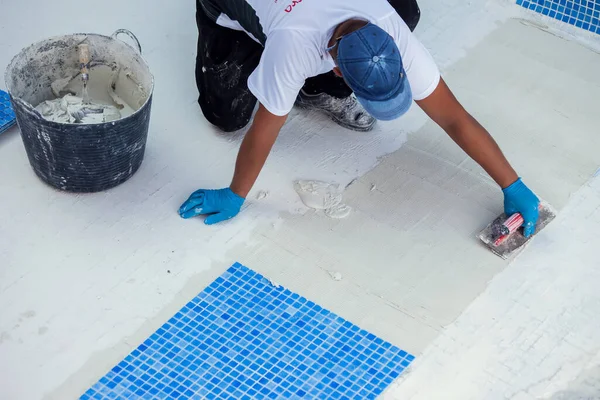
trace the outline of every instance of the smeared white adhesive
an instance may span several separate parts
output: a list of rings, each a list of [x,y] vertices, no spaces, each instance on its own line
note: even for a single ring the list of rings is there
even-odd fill
[[[268,280],[271,285],[272,286],[276,288],[280,288],[281,286],[281,285],[269,278],[268,279]]]
[[[294,188],[300,197],[302,201],[307,207],[319,210],[325,210],[339,204],[342,200],[342,196],[339,185],[320,181],[306,180],[299,180],[294,183]]]
[[[334,281],[339,281],[343,280],[343,275],[339,272],[335,272],[329,271],[329,274]]]
[[[66,123],[94,124],[114,121],[122,118],[126,115],[125,109],[120,111],[116,106],[93,102],[89,104],[84,104],[83,98],[68,94],[62,98],[42,102],[35,109],[46,119],[53,122]]]
[[[352,208],[345,204],[341,203],[337,205],[332,207],[325,210],[325,215],[326,215],[331,218],[337,219],[341,219],[345,218],[349,216],[352,210]]]
[[[72,76],[68,76],[68,77],[60,79],[55,80],[51,85],[51,88],[53,93],[57,98],[62,96],[61,95],[60,93],[69,85],[74,78]]]
[[[269,193],[265,191],[261,191],[256,195],[256,199],[258,200],[262,200],[265,199],[268,195]]]
[[[317,210],[324,210],[327,217],[339,219],[347,217],[351,211],[350,207],[342,203],[342,194],[339,185],[320,181],[304,180],[299,180],[294,183],[294,188],[305,205],[310,208]]]

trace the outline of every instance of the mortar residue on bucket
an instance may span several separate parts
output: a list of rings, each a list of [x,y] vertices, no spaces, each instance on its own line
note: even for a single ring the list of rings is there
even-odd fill
[[[59,189],[76,192],[94,192],[108,189],[126,181],[138,170],[143,160],[148,132],[154,80],[149,68],[139,51],[114,37],[94,34],[77,34],[57,37],[38,42],[22,50],[12,61],[6,71],[6,84],[11,97],[24,145],[30,162],[36,174],[45,182]],[[101,111],[102,115],[89,115],[91,110],[82,110],[81,101],[83,83],[80,75],[81,69],[77,48],[84,42],[90,47],[88,86],[90,97],[94,104],[87,106],[94,112]],[[51,113],[52,103],[45,103],[57,99],[57,113],[63,113],[63,120],[54,121],[44,118],[41,113]]]

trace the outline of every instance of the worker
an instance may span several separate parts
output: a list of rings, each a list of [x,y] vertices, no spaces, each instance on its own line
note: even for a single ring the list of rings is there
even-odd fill
[[[239,150],[233,178],[229,187],[217,190],[200,189],[194,192],[179,210],[180,217],[187,218],[203,215],[208,225],[236,217],[256,180],[287,117],[293,106],[322,111],[342,127],[362,131],[371,131],[376,120],[393,120],[405,114],[414,100],[452,139],[492,177],[503,190],[505,214],[522,213],[524,220],[524,232],[527,237],[534,232],[538,216],[539,199],[523,182],[511,166],[490,134],[462,107],[444,81],[431,55],[412,33],[420,18],[419,6],[414,0],[197,0],[197,23],[199,31],[196,73],[200,106],[207,120],[223,131],[229,132],[243,128],[251,120],[257,101],[259,105]]]

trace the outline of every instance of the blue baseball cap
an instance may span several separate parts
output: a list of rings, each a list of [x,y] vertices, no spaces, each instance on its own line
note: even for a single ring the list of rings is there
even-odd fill
[[[404,70],[400,52],[392,37],[382,29],[371,23],[369,23],[363,27],[349,34],[345,35],[338,41],[337,64],[340,69],[345,80],[367,112],[376,119],[387,121],[395,119],[406,113],[412,104],[412,92]]]

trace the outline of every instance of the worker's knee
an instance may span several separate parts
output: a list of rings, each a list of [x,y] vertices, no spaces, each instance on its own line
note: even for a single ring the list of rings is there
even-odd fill
[[[250,118],[246,118],[242,120],[238,119],[221,119],[213,122],[209,121],[216,127],[220,130],[226,133],[229,133],[237,131],[247,126],[250,121]]]
[[[245,110],[238,110],[230,108],[219,107],[215,107],[215,104],[208,101],[201,96],[198,102],[203,114],[208,121],[209,122],[220,130],[227,133],[239,130],[247,126],[251,118],[251,112],[244,112]]]

